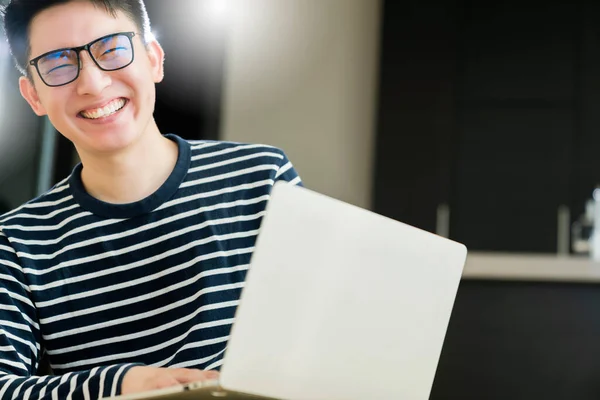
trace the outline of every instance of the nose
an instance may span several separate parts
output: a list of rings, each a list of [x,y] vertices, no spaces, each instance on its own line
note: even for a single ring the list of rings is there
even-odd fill
[[[76,81],[77,87],[77,93],[80,95],[98,95],[102,93],[102,91],[112,83],[110,75],[105,71],[101,70],[94,62],[86,51],[82,51],[80,54],[81,63],[79,76]]]

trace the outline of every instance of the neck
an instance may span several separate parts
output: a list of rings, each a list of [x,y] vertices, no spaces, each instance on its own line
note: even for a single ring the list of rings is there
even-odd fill
[[[82,171],[81,179],[88,194],[104,202],[116,204],[123,204],[137,202],[147,197],[159,189],[171,174],[177,161],[178,151],[176,143],[162,136],[157,128],[153,133],[148,132],[136,142],[117,154],[105,155],[79,153],[84,167]]]

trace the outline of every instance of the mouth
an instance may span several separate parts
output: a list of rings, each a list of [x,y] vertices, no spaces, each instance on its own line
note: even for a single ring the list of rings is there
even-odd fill
[[[82,118],[92,120],[96,120],[108,117],[112,115],[117,113],[125,107],[129,101],[128,99],[124,98],[117,98],[102,107],[94,109],[84,110],[80,111],[77,115]]]

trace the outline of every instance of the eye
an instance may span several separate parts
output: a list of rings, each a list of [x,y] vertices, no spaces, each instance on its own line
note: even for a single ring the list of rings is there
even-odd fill
[[[61,70],[62,69],[69,67],[74,67],[73,65],[69,64],[62,64],[64,65],[60,65],[53,68],[48,71],[47,74],[50,74]]]
[[[101,55],[104,55],[109,54],[120,50],[123,51],[127,51],[128,49],[124,47],[116,47],[107,50]]]
[[[74,54],[70,51],[62,51],[53,53],[41,59],[38,63],[38,69],[46,75],[63,72],[65,68],[72,67],[70,68],[76,67],[77,63]]]

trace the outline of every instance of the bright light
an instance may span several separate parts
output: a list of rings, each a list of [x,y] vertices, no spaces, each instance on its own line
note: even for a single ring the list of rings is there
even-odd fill
[[[219,25],[224,23],[231,18],[232,8],[232,0],[206,0],[204,11],[208,20]]]

